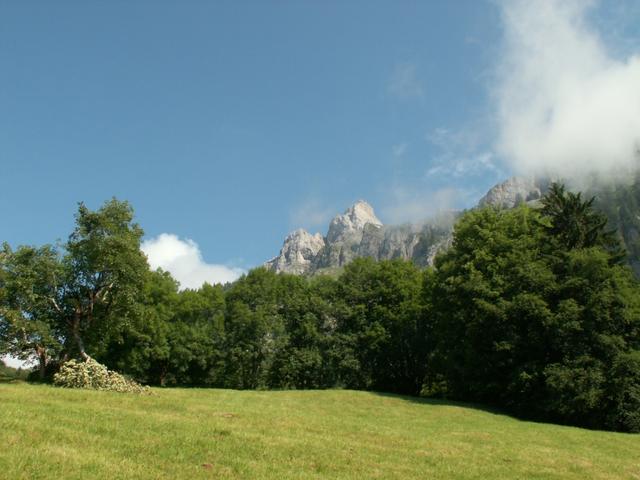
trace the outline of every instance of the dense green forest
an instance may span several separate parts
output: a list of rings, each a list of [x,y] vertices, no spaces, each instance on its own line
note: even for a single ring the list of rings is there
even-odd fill
[[[640,287],[624,260],[623,246],[592,201],[554,184],[537,209],[524,205],[512,210],[477,209],[465,213],[456,225],[452,247],[437,258],[434,269],[420,269],[408,261],[354,260],[338,278],[323,276],[309,278],[255,269],[231,285],[204,285],[198,290],[182,290],[167,272],[150,271],[140,248],[141,229],[134,221],[130,204],[113,199],[94,212],[81,204],[76,216],[76,227],[62,248],[18,246],[15,250],[5,244],[0,252],[0,351],[19,357],[38,357],[39,367],[33,376],[46,380],[67,360],[92,358],[145,384],[260,389],[348,388],[450,398],[496,406],[523,417],[622,431],[640,431]]]

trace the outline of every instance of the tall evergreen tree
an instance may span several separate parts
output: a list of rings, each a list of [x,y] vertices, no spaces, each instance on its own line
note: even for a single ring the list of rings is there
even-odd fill
[[[567,250],[592,247],[596,246],[605,248],[610,252],[612,263],[621,263],[626,256],[615,230],[606,229],[608,221],[606,215],[593,209],[596,196],[584,201],[581,192],[576,193],[568,191],[563,184],[552,183],[547,193],[541,200],[542,225],[547,234]]]

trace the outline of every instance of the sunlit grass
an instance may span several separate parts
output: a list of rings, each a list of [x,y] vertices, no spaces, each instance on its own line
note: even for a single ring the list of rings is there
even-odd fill
[[[351,391],[302,391],[268,392],[191,389],[156,389],[151,396],[72,390],[25,384],[0,384],[0,479],[85,479],[300,478],[462,478],[467,479],[550,478],[640,478],[640,435],[620,434],[525,422],[502,415],[462,405],[425,402],[410,398]]]

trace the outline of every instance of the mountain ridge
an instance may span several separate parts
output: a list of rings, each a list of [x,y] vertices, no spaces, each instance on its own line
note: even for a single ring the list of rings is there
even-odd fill
[[[458,211],[443,212],[422,222],[396,225],[385,225],[378,219],[372,206],[364,200],[358,200],[341,214],[336,215],[331,221],[325,236],[319,233],[312,234],[301,228],[287,235],[278,255],[264,264],[266,268],[277,273],[281,272],[307,275],[339,269],[357,257],[369,257],[379,261],[398,258],[412,261],[422,267],[433,265],[436,255],[450,246],[453,239],[453,226],[462,212]],[[596,206],[607,216],[610,226],[616,230],[629,254],[628,262],[640,278],[640,176],[632,185],[614,187],[610,185],[593,186],[584,192],[589,196],[596,196]],[[501,209],[509,209],[523,203],[536,204],[548,189],[553,180],[544,178],[513,176],[491,187],[473,208],[490,206]]]

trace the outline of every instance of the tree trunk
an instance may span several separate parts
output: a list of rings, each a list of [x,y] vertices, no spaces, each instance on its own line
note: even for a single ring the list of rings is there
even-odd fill
[[[168,366],[166,362],[161,362],[160,365],[158,376],[159,385],[162,387],[166,386],[166,378],[168,371]]]
[[[38,357],[39,363],[39,377],[41,381],[44,381],[46,376],[46,369],[48,361],[45,347],[40,346],[36,346],[36,352]]]
[[[72,333],[80,356],[84,361],[88,361],[92,358],[86,353],[84,343],[80,334],[80,316],[79,312],[75,312],[72,324]]]

